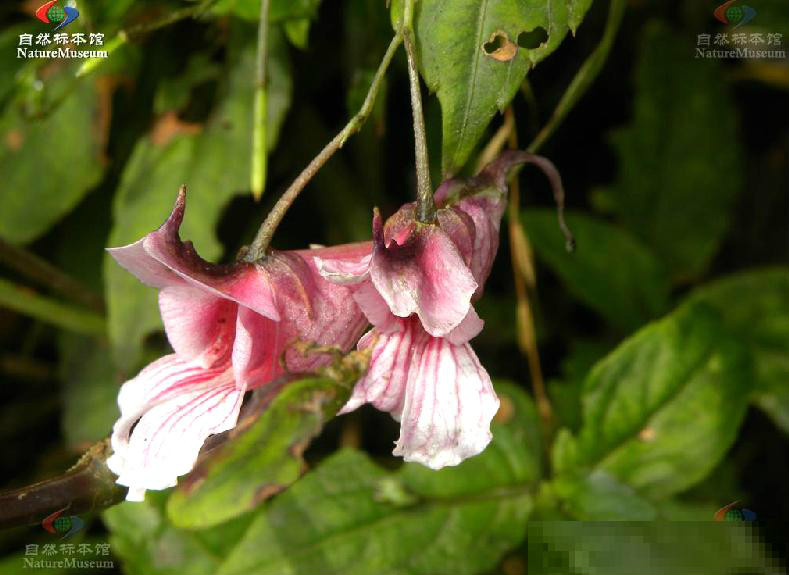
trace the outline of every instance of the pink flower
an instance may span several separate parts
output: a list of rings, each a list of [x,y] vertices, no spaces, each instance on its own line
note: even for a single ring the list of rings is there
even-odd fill
[[[374,327],[360,340],[359,349],[372,349],[369,371],[360,379],[342,412],[349,412],[368,402],[399,420],[402,428],[393,453],[436,469],[456,464],[483,451],[491,439],[490,422],[500,406],[488,375],[468,342],[484,327],[471,302],[480,296],[498,248],[499,227],[505,203],[506,184],[499,172],[510,168],[511,162],[493,167],[468,183],[448,181],[435,194],[439,208],[434,224],[422,224],[415,219],[416,204],[406,204],[384,224],[377,210],[373,215],[373,253],[355,258],[329,261],[316,256],[317,269],[329,280],[352,288],[354,298]]]
[[[207,436],[231,429],[236,423],[244,393],[274,380],[285,372],[308,372],[326,363],[326,356],[305,356],[289,346],[297,341],[336,346],[347,352],[361,335],[366,322],[346,287],[324,282],[314,265],[314,255],[328,262],[357,258],[370,251],[370,243],[297,251],[274,252],[259,264],[238,263],[222,266],[206,262],[197,255],[190,242],[181,242],[178,232],[185,210],[185,194],[182,190],[168,220],[160,228],[133,244],[108,250],[118,263],[149,285],[159,289],[159,304],[166,332],[175,353],[155,361],[122,386],[118,399],[122,415],[113,428],[112,443],[114,453],[107,462],[121,484],[129,487],[128,500],[141,500],[146,489],[161,489],[175,485],[177,477],[190,471]]]

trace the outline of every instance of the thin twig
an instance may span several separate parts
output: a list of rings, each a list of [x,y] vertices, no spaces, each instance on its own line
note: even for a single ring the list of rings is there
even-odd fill
[[[605,63],[618,31],[627,4],[627,0],[611,0],[607,20],[602,39],[598,45],[583,63],[557,105],[550,118],[527,148],[529,152],[536,153],[556,130],[575,105],[586,92],[596,78]]]
[[[552,408],[545,387],[536,340],[533,309],[534,295],[536,291],[536,277],[531,246],[520,220],[520,201],[519,184],[517,174],[511,181],[509,189],[509,214],[508,221],[511,257],[517,304],[517,340],[520,351],[527,359],[537,409],[545,430],[549,433],[552,428]],[[505,124],[515,125],[514,113],[511,106],[505,111]],[[511,129],[509,136],[509,148],[517,149],[517,132]]]
[[[514,115],[505,113],[504,120],[502,124],[488,142],[478,156],[476,167],[473,173],[479,173],[482,169],[496,158],[507,144],[515,127],[514,124]]]
[[[268,58],[267,54],[268,40],[268,20],[270,0],[261,0],[260,17],[258,28],[258,38],[256,72],[257,72],[254,101],[252,154],[251,169],[251,190],[253,197],[257,200],[262,196],[265,186],[267,166],[267,76]]]
[[[284,217],[287,211],[303,189],[311,180],[320,169],[344,144],[349,137],[360,130],[371,112],[385,73],[397,49],[402,41],[402,36],[398,33],[391,41],[374,77],[364,102],[359,111],[346,125],[320,152],[299,175],[290,186],[282,195],[272,209],[259,229],[253,242],[241,257],[245,261],[253,262],[265,256],[267,250],[274,233]]]
[[[42,296],[32,291],[0,278],[0,306],[9,308],[21,313],[70,331],[92,335],[103,336],[106,332],[106,320],[104,316],[91,310],[71,305]]]
[[[402,33],[407,56],[409,81],[415,142],[415,155],[417,179],[417,217],[422,222],[428,223],[433,221],[435,217],[435,207],[429,167],[429,159],[427,147],[419,75],[416,62],[416,53],[414,43],[413,22],[414,0],[406,0],[404,10],[402,26]]]
[[[149,33],[189,18],[198,18],[204,15],[217,0],[204,0],[198,4],[169,12],[163,17],[155,21],[142,23],[119,31],[104,47],[106,52],[111,55],[116,50],[130,41],[133,41]],[[105,62],[107,58],[101,57],[94,57],[84,61],[75,73],[76,77],[82,77],[91,73],[97,69]]]
[[[35,254],[15,245],[11,244],[0,238],[0,261],[29,279],[43,286],[48,287],[72,300],[98,312],[103,312],[104,306],[102,298],[91,289]]]

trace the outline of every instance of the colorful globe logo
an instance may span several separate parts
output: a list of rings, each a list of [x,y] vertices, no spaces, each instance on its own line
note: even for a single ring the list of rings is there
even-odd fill
[[[717,521],[746,522],[752,522],[756,520],[756,513],[749,509],[738,506],[739,501],[735,501],[721,508],[715,513],[714,518]]]
[[[79,17],[79,12],[72,2],[64,8],[57,4],[58,0],[50,0],[43,4],[36,10],[35,15],[39,20],[47,24],[56,24],[54,30],[56,31],[71,23]]]
[[[53,23],[59,23],[66,19],[66,14],[64,9],[57,5],[53,5],[46,13],[49,20]]]
[[[747,5],[733,5],[740,0],[727,0],[713,11],[714,17],[724,24],[733,24],[733,30],[747,24],[753,20],[757,13],[755,9]]]
[[[73,522],[70,516],[61,516],[53,521],[52,526],[57,533],[67,533],[71,530]]]
[[[61,539],[67,539],[84,528],[85,525],[83,520],[77,516],[73,515],[67,516],[62,514],[68,508],[63,508],[47,516],[42,522],[43,528],[50,533],[62,535]]]
[[[727,18],[730,23],[735,24],[742,20],[743,16],[743,9],[739,6],[731,6],[726,10],[725,14]]]

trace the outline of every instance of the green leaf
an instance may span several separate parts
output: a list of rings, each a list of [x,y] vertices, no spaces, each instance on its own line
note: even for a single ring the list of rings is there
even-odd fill
[[[716,307],[728,329],[744,341],[754,360],[756,380],[754,402],[767,413],[780,428],[789,433],[789,268],[763,268],[733,275],[716,281],[696,289],[688,298],[689,306],[698,301]]]
[[[178,133],[167,143],[156,145],[149,136],[138,143],[124,172],[114,205],[115,222],[108,242],[113,247],[136,241],[160,225],[170,212],[180,185],[187,184],[189,188],[187,212],[181,232],[184,238],[192,240],[200,254],[207,259],[216,259],[222,252],[214,231],[223,206],[235,195],[248,189],[255,54],[254,44],[248,42],[231,70],[227,94],[200,134]],[[155,291],[143,285],[133,276],[121,268],[108,255],[105,259],[105,288],[109,313],[109,330],[118,366],[126,373],[135,368],[140,355],[142,338],[161,327]],[[290,100],[291,86],[284,42],[279,34],[271,37],[268,125],[269,147],[274,146]]]
[[[293,20],[312,19],[316,17],[321,0],[272,0],[269,7],[269,23],[275,23]],[[257,21],[260,15],[260,0],[219,0],[212,9],[214,13],[219,14],[231,13],[246,20]]]
[[[567,214],[567,222],[576,239],[577,250],[568,255],[553,210],[529,210],[522,214],[522,223],[536,253],[564,282],[570,292],[619,328],[630,330],[661,314],[667,308],[669,287],[668,280],[660,263],[648,249],[626,231],[609,223],[578,213]]]
[[[568,26],[574,36],[586,13],[592,4],[592,0],[568,0]]]
[[[26,60],[22,59],[7,57],[0,61],[0,108],[4,107],[6,98],[13,94],[17,86],[17,76],[21,68],[26,64]],[[29,32],[27,24],[18,24],[0,31],[0,53],[7,54],[14,54],[19,43],[19,34]]]
[[[352,385],[359,378],[357,374],[341,384],[329,378],[315,378],[289,383],[265,409],[262,415],[247,428],[234,432],[229,441],[210,453],[210,457],[181,482],[168,501],[168,515],[175,526],[189,528],[204,528],[220,523],[252,509],[269,497],[286,488],[300,477],[305,467],[302,455],[310,441],[347,401]]]
[[[574,519],[586,521],[644,521],[655,520],[657,513],[655,507],[648,501],[640,496],[630,487],[618,481],[606,471],[598,469],[589,474],[578,477],[559,477],[549,485],[554,495],[559,501],[560,509]]]
[[[554,446],[554,465],[559,472],[574,472],[601,469],[645,495],[658,498],[682,491],[702,479],[717,463],[734,440],[746,408],[751,378],[751,365],[743,348],[725,329],[717,315],[707,306],[683,306],[664,319],[649,325],[627,340],[594,367],[586,380],[583,398],[583,425],[576,439],[564,431]]]
[[[35,81],[43,86],[34,96],[35,102],[28,98],[19,98],[7,106],[0,116],[0,173],[4,174],[0,192],[0,236],[13,243],[27,243],[37,238],[74,207],[101,178],[103,171],[103,135],[96,123],[99,104],[93,81],[73,81],[73,69],[69,66],[61,66],[53,75]]]
[[[60,376],[63,383],[63,410],[61,424],[66,442],[73,449],[86,449],[92,444],[108,436],[118,415],[117,398],[120,383],[118,375],[114,368],[108,342],[92,338],[61,333],[59,338]]]
[[[441,103],[443,127],[442,160],[443,172],[447,175],[456,173],[465,163],[479,141],[497,110],[502,111],[514,97],[528,70],[557,49],[569,30],[577,26],[590,3],[586,0],[455,0],[449,3],[438,0],[421,0],[415,4],[416,13],[414,22],[421,73],[431,91],[436,92]],[[534,48],[519,47],[518,43],[539,28],[548,37]],[[402,13],[402,2],[394,2],[392,8],[393,20],[397,21]]]
[[[122,558],[125,573],[159,575],[215,575],[221,559],[241,537],[251,517],[243,517],[223,525],[221,529],[206,531],[189,531],[176,528],[168,523],[163,509],[164,497],[157,493],[149,493],[144,502],[126,502],[106,510],[102,517],[111,534],[110,541],[113,554]]]
[[[646,28],[640,59],[636,71],[636,95],[631,126],[614,133],[613,142],[619,157],[619,175],[607,198],[624,223],[659,255],[675,279],[688,279],[702,274],[717,250],[720,241],[727,229],[732,201],[741,188],[740,149],[736,123],[737,114],[721,69],[716,61],[692,58],[694,48],[685,38],[655,24]]]
[[[244,537],[219,570],[222,575],[244,574],[383,573],[478,573],[492,568],[504,552],[522,540],[531,505],[530,488],[534,481],[539,448],[535,445],[537,424],[534,409],[526,395],[514,386],[502,385],[496,388],[513,410],[502,410],[506,420],[494,424],[494,440],[482,454],[456,467],[435,472],[413,464],[404,465],[400,472],[388,473],[359,452],[342,450],[324,462],[286,492],[278,496],[253,522]]]

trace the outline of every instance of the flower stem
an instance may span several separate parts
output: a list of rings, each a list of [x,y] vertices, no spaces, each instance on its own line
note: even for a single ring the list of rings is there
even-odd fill
[[[299,175],[278,200],[260,227],[252,243],[241,257],[244,261],[253,262],[265,256],[274,233],[284,217],[287,211],[303,189],[332,155],[342,147],[349,137],[359,131],[364,124],[371,112],[385,73],[397,49],[402,41],[402,36],[398,33],[391,41],[374,77],[363,104],[357,114],[352,117],[346,125],[320,152]]]
[[[259,200],[263,193],[265,185],[267,166],[267,72],[268,62],[267,54],[268,40],[268,19],[270,0],[261,0],[258,33],[255,94],[254,95],[252,158],[251,165],[251,192],[255,200]]]
[[[108,439],[95,445],[70,469],[64,474],[29,486],[9,491],[0,492],[0,529],[37,524],[54,512],[60,510],[68,509],[69,514],[79,514],[100,510],[122,501],[127,489],[115,483],[115,477],[106,465],[107,456],[111,453]]]
[[[406,0],[405,4],[401,31],[403,38],[407,56],[412,111],[415,142],[415,153],[417,180],[417,217],[421,222],[430,223],[435,219],[435,206],[429,168],[429,160],[427,147],[419,77],[416,61],[416,56],[413,38],[413,20],[414,0]]]

